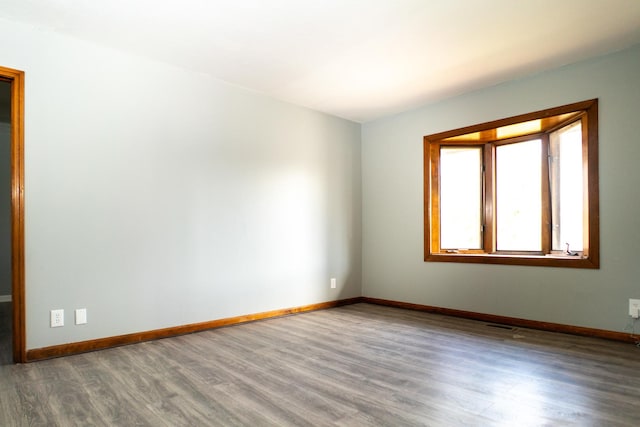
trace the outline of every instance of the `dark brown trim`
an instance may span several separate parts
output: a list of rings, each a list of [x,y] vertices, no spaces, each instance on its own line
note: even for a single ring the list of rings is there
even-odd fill
[[[547,331],[561,333],[625,342],[635,343],[640,341],[640,335],[635,335],[627,333],[606,330],[546,322],[517,318],[445,308],[367,297],[362,297],[362,302],[366,303],[433,313],[487,322]]]
[[[597,99],[583,101],[574,103],[533,112],[519,115],[483,123],[429,135],[424,137],[424,140],[431,142],[462,135],[490,130],[501,127],[537,119],[541,119],[564,114],[577,112],[591,108]],[[576,116],[567,119],[564,123],[574,120]]]
[[[28,362],[111,348],[119,346],[198,332],[221,327],[235,325],[260,320],[284,316],[292,314],[319,310],[362,302],[362,297],[345,299],[265,312],[184,325],[173,327],[110,337],[28,350],[25,356]]]
[[[599,202],[599,168],[598,145],[599,132],[598,123],[598,103],[596,99],[593,104],[588,110],[586,117],[583,117],[583,126],[589,129],[587,136],[589,140],[587,146],[587,153],[585,153],[588,160],[586,165],[587,169],[585,176],[588,176],[588,223],[589,230],[588,235],[588,242],[585,246],[585,251],[592,263],[594,268],[600,268],[600,236],[599,221],[600,217]]]
[[[554,255],[527,255],[505,254],[467,254],[469,253],[437,254],[430,254],[425,257],[425,261],[442,262],[456,262],[485,264],[535,266],[592,269],[598,269],[599,265],[591,258],[572,257],[561,255],[556,256]]]
[[[12,277],[13,347],[13,359],[15,363],[25,362],[26,356],[25,319],[25,277],[24,254],[24,72],[0,66],[0,79],[11,82],[11,232],[12,262]]]
[[[433,180],[430,176],[431,172],[431,147],[428,140],[424,137],[423,142],[423,209],[424,215],[428,216],[428,218],[432,218],[431,211],[432,213],[432,202],[430,185],[433,185]],[[433,236],[431,232],[431,227],[427,227],[425,223],[424,230],[424,238],[423,245],[424,261],[426,261],[427,254],[431,253]],[[440,228],[438,227],[434,227],[434,231]]]

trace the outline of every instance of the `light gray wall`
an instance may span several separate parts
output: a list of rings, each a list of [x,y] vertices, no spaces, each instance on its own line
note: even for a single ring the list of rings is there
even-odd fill
[[[640,119],[640,45],[628,50],[461,96],[393,117],[365,124],[362,129],[363,207],[363,292],[365,296],[550,322],[622,331],[628,322],[628,298],[640,298],[640,263],[637,256],[640,243],[640,199],[638,189],[640,182]],[[600,98],[599,118],[601,257],[601,270],[582,270],[558,268],[423,262],[423,136],[430,134],[593,98]]]
[[[27,349],[161,328],[357,296],[361,295],[361,214],[360,125],[288,104],[220,82],[207,76],[9,22],[0,22],[0,38],[15,42],[0,44],[1,65],[26,71],[25,153]],[[49,309],[65,308],[65,327],[49,329]],[[87,307],[88,325],[73,326],[73,309]],[[337,277],[338,289],[329,289],[330,277]]]

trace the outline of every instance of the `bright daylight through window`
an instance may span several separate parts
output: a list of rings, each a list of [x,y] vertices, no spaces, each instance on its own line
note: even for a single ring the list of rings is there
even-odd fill
[[[593,268],[599,268],[598,123],[597,100],[591,100],[424,137],[425,241],[425,261],[470,262]]]

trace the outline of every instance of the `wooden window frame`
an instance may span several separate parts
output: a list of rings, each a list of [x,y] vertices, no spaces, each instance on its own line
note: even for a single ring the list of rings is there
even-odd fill
[[[598,99],[584,101],[430,135],[424,137],[424,260],[428,262],[454,262],[581,268],[599,269],[600,265],[599,248],[599,185],[598,162]],[[495,194],[494,183],[495,146],[527,139],[541,138],[543,147],[541,162],[543,176],[548,176],[548,164],[547,159],[550,133],[578,120],[582,121],[583,181],[583,233],[584,247],[578,256],[568,255],[551,250],[551,217],[549,180],[542,178],[542,250],[538,252],[516,252],[496,251],[495,224]],[[442,250],[439,246],[440,237],[439,198],[439,154],[441,146],[480,146],[484,146],[485,170],[486,181],[492,185],[483,185],[483,250]],[[542,124],[541,130],[503,138],[497,137],[497,128],[527,122],[540,119]],[[474,141],[465,138],[472,136],[478,140]]]

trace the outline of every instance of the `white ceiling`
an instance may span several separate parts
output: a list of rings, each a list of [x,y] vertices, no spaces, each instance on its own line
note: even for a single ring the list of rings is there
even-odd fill
[[[423,104],[640,43],[640,0],[0,0],[0,17],[32,25],[206,73],[226,81],[283,100],[360,122],[404,111]]]

